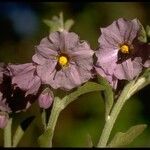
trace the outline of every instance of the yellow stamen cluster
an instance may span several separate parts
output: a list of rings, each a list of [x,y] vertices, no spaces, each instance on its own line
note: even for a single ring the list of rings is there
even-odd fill
[[[68,61],[68,58],[65,56],[60,56],[58,60],[59,64],[62,66],[63,66],[67,65]]]
[[[129,54],[129,46],[127,45],[123,45],[120,47],[120,51],[125,54]]]

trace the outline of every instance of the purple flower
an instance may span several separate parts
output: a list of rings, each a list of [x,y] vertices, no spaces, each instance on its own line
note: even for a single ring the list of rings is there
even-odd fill
[[[137,19],[136,19],[129,21],[122,18],[118,19],[118,20],[113,22],[112,24],[105,28],[101,28],[101,33],[102,33],[99,39],[100,47],[96,52],[96,55],[98,59],[96,63],[96,66],[101,68],[105,71],[106,75],[116,76],[115,77],[120,80],[124,79],[127,80],[131,80],[135,77],[139,75],[141,72],[143,67],[142,62],[142,57],[137,55],[139,49],[138,48],[138,43],[137,38],[140,30],[140,26]]]
[[[17,87],[18,87],[23,90],[26,91],[25,97],[26,96],[30,94],[36,95],[38,91],[40,86],[41,86],[41,82],[40,78],[36,75],[36,66],[35,66],[31,63],[27,63],[25,64],[16,65],[10,64],[8,67],[9,71],[10,70],[12,78],[12,84],[14,84],[16,88]]]
[[[4,65],[2,65],[0,70],[0,74],[2,74],[0,86],[0,111],[9,113],[14,112],[26,111],[37,98],[37,95],[28,95],[27,96],[26,91],[21,90],[17,85],[14,89],[14,86],[12,84],[12,77],[13,73],[17,73],[17,71],[16,67],[9,68],[8,66]],[[11,70],[12,68],[16,68],[14,69],[12,73]],[[18,68],[18,72],[19,74],[19,70]],[[19,84],[19,79],[18,82]],[[21,78],[20,79],[21,81]],[[23,78],[22,79],[23,81]],[[29,79],[28,80],[29,82]]]
[[[0,128],[3,128],[1,129],[5,128],[8,122],[9,117],[7,113],[3,112],[0,112]]]
[[[116,89],[117,88],[118,80],[114,75],[106,74],[106,73],[103,69],[98,66],[99,67],[95,66],[95,69],[97,73],[107,80],[114,89]]]
[[[40,43],[36,48],[37,48],[36,54],[32,57],[33,61],[38,64],[37,67],[37,73],[38,75],[41,79],[44,84],[48,84],[55,89],[60,88],[65,90],[69,90],[73,88],[78,86],[87,81],[92,77],[91,72],[93,60],[92,61],[93,51],[88,44],[84,41],[79,41],[79,39],[78,35],[72,32],[62,31],[64,32],[55,32],[51,33],[48,37],[43,38]]]
[[[38,99],[39,106],[42,108],[46,109],[50,107],[53,101],[54,97],[52,91],[51,92],[49,88],[46,88],[40,95]]]

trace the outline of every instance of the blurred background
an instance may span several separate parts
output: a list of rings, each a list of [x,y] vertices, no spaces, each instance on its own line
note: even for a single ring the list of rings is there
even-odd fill
[[[38,44],[42,38],[49,34],[49,28],[43,23],[43,19],[51,19],[54,15],[58,16],[61,11],[64,13],[64,20],[71,18],[75,21],[75,23],[71,30],[75,32],[83,39],[89,41],[92,49],[96,49],[98,46],[98,38],[100,35],[100,27],[105,27],[111,24],[115,20],[121,17],[129,19],[138,18],[144,27],[149,24],[150,26],[150,3],[126,2],[109,2],[83,3],[49,2],[28,3],[22,2],[8,2],[2,3],[1,1],[0,6],[0,62],[23,63],[31,62],[31,58],[35,51],[34,46]],[[97,143],[104,125],[104,103],[98,92],[90,93],[80,97],[66,108],[60,115],[56,128],[53,142],[55,147],[86,147],[87,135],[90,134],[93,141],[94,145]],[[111,139],[116,132],[120,131],[124,132],[132,126],[137,124],[141,124],[145,123],[148,124],[148,128],[136,139],[129,145],[126,147],[150,147],[150,86],[149,85],[131,98],[126,104],[122,110],[114,127],[111,135]],[[32,125],[30,126],[19,144],[19,147],[38,147],[37,138],[42,133],[42,129],[40,115],[40,110],[35,102],[32,107],[26,111],[15,115],[13,126],[14,131],[18,122],[28,116],[33,115],[37,116]],[[0,145],[3,146],[3,131],[0,129]]]

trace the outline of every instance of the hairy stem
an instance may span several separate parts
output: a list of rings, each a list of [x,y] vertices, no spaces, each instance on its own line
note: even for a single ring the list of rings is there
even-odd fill
[[[54,102],[51,113],[47,126],[47,130],[50,129],[51,131],[51,136],[50,134],[48,141],[49,139],[49,146],[52,147],[52,141],[55,129],[56,124],[60,113],[62,109],[61,105],[61,101],[57,96],[54,101]]]
[[[17,146],[19,143],[24,134],[24,132],[22,128],[20,127],[22,126],[19,126],[16,131],[13,138],[13,143],[12,147],[17,147]]]
[[[4,147],[11,147],[12,145],[11,131],[12,125],[12,118],[10,118],[8,122],[6,127],[4,129]]]
[[[111,113],[110,114],[106,120],[104,128],[102,132],[101,136],[97,145],[97,147],[104,147],[106,146],[109,139],[109,137],[115,122],[120,112],[126,101],[127,100],[135,93],[141,89],[142,88],[149,84],[150,83],[149,79],[148,81],[143,77],[139,78],[135,83],[135,80],[134,80],[127,85],[122,92],[116,103],[112,109]]]

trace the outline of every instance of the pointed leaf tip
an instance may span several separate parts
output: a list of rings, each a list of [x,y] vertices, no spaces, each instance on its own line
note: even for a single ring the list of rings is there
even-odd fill
[[[122,133],[124,132],[120,132],[116,133],[116,134],[112,140],[108,145],[108,147],[117,147],[124,146],[129,144],[138,136],[144,131],[147,126],[146,124],[139,124],[141,125],[137,125],[133,126],[126,131],[128,132]]]

